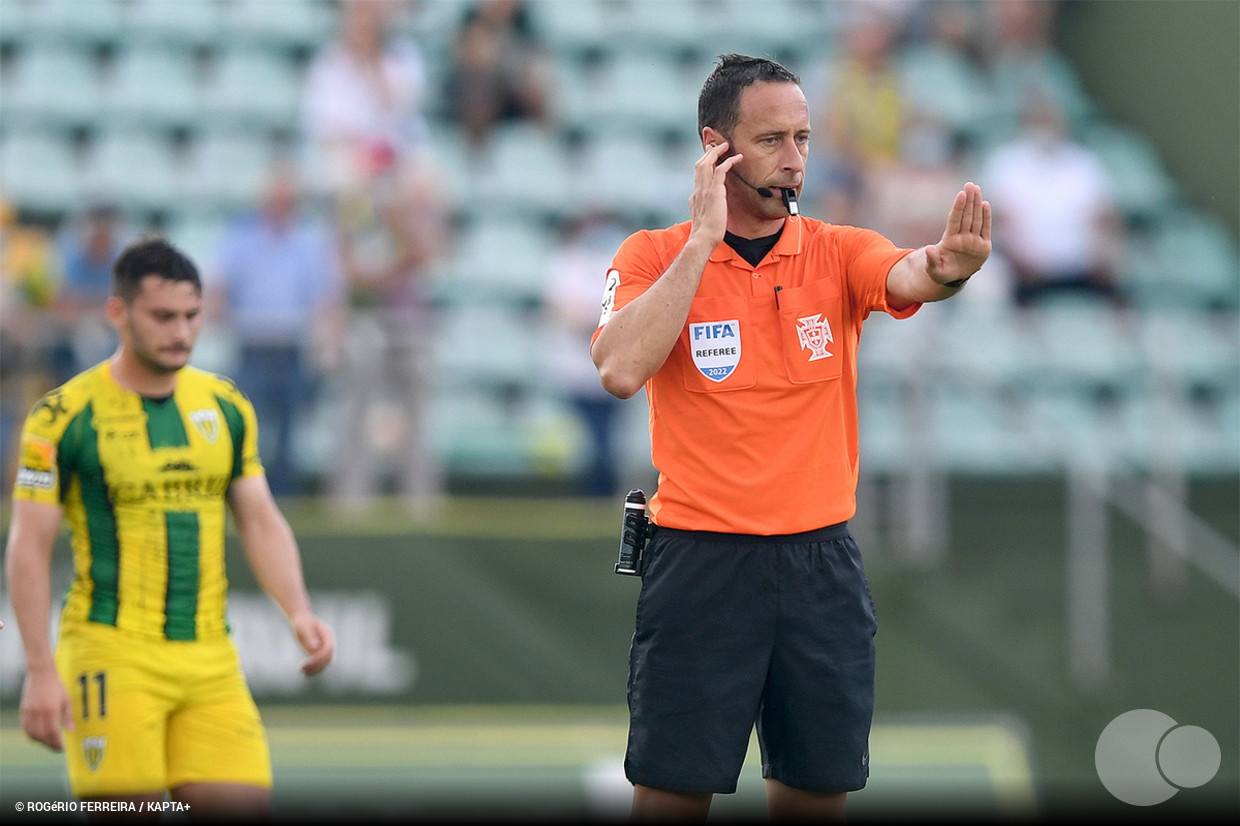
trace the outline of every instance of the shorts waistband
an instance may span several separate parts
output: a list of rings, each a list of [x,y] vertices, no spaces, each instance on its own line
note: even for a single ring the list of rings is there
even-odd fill
[[[799,544],[838,540],[850,536],[849,523],[846,521],[839,523],[794,534],[758,535],[688,530],[664,527],[652,524],[652,535],[668,534],[673,537],[698,541],[738,544]]]

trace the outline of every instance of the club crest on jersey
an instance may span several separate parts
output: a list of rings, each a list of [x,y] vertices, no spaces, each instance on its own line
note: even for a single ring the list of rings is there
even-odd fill
[[[107,736],[89,736],[82,739],[82,747],[84,759],[87,767],[91,772],[97,771],[101,764],[105,753]]]
[[[822,318],[822,313],[797,319],[797,333],[800,344],[802,350],[811,350],[809,361],[813,361],[833,356],[827,349],[827,345],[833,342],[833,336],[828,322]]]
[[[210,408],[196,410],[191,412],[189,418],[199,433],[210,442],[214,443],[219,437],[221,430],[218,410]]]
[[[733,373],[739,362],[741,355],[741,341],[739,319],[698,323],[689,323],[689,342],[695,367],[707,378],[715,382],[721,382]]]

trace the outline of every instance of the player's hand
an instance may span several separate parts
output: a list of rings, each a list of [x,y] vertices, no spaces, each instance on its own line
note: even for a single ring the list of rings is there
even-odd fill
[[[312,613],[304,612],[293,617],[291,621],[297,640],[308,656],[301,666],[302,673],[307,677],[316,675],[325,669],[330,663],[334,654],[334,634],[329,626]]]
[[[727,204],[725,184],[728,171],[744,157],[738,154],[721,159],[727,151],[729,145],[726,141],[708,146],[695,165],[694,189],[689,200],[689,207],[691,223],[691,234],[699,234],[714,247],[723,240],[727,224]]]
[[[945,284],[968,278],[977,272],[991,253],[991,208],[989,202],[983,200],[980,188],[973,183],[968,183],[957,195],[951,208],[944,233],[939,243],[925,247],[928,274],[936,283]]]
[[[68,693],[56,672],[51,671],[28,671],[24,682],[20,705],[20,717],[22,728],[28,737],[56,751],[62,751],[64,746],[62,728],[70,731],[74,729],[71,702]]]

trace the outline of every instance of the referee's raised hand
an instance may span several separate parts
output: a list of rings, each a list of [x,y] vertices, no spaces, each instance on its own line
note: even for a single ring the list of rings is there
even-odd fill
[[[957,195],[950,210],[944,234],[938,243],[924,248],[928,273],[933,280],[943,286],[966,280],[979,270],[991,253],[991,208],[989,202],[983,200],[980,187],[970,181]]]

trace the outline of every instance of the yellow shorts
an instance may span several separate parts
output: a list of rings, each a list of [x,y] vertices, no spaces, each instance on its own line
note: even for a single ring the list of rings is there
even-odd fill
[[[63,626],[56,651],[57,668],[73,703],[74,732],[65,731],[65,751],[71,792],[77,797],[115,796],[161,791],[192,782],[227,782],[272,787],[272,772],[267,738],[257,708],[243,676],[233,641],[228,637],[210,641],[169,641],[137,636],[94,622]]]

